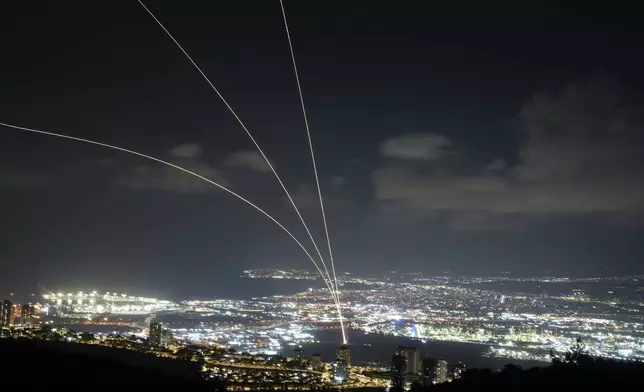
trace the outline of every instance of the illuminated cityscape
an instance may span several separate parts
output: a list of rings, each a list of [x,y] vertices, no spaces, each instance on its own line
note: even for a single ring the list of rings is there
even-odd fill
[[[432,389],[513,391],[525,388],[573,391],[586,381],[597,390],[596,381],[633,386],[644,371],[644,140],[644,30],[636,11],[609,3],[593,7],[520,7],[521,11],[457,5],[453,14],[444,3],[330,2],[279,1],[245,2],[193,2],[139,0],[123,2],[58,2],[39,7],[28,2],[10,1],[2,3],[2,109],[0,115],[0,368],[23,389],[48,390],[58,381],[68,390],[289,391],[419,392]]]
[[[407,386],[413,382],[436,384],[460,377],[466,368],[464,363],[449,363],[443,359],[427,358],[414,346],[391,347],[392,362],[383,366],[352,359],[351,345],[338,345],[336,357],[325,358],[306,349],[307,345],[317,343],[319,333],[340,328],[327,290],[311,288],[303,292],[244,300],[224,299],[173,302],[118,293],[43,293],[41,303],[18,305],[2,301],[3,336],[34,336],[39,325],[62,334],[66,340],[126,348],[151,350],[161,356],[203,358],[202,372],[207,377],[229,377],[231,383],[242,388],[250,383],[305,385],[341,384],[345,387],[380,386]],[[488,347],[483,356],[519,362],[524,360],[550,362],[550,351],[565,352],[576,337],[583,337],[588,352],[595,356],[620,359],[644,360],[644,335],[641,300],[628,298],[628,290],[638,291],[641,277],[577,279],[567,278],[512,278],[508,276],[477,278],[426,277],[391,273],[379,278],[362,278],[346,274],[341,279],[345,323],[351,330],[373,336],[396,336],[421,344],[432,341],[466,343]],[[242,279],[304,279],[308,274],[296,271],[244,271]],[[90,338],[85,334],[71,332],[79,328],[92,333]],[[507,290],[512,284],[520,288],[515,293]],[[540,287],[540,292],[530,293],[532,287]]]

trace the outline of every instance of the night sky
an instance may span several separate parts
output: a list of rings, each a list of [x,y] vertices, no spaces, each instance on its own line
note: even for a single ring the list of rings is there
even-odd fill
[[[533,16],[493,17],[427,7],[426,2],[292,1],[285,1],[306,103],[338,270],[367,273],[384,268],[440,274],[494,274],[506,270],[516,274],[590,274],[641,272],[644,258],[644,76],[643,36],[637,18],[582,16],[548,10],[531,10]],[[226,277],[247,267],[313,268],[301,249],[273,223],[238,200],[181,172],[134,156],[94,146],[0,127],[0,290],[33,290],[39,282],[51,287],[144,287],[162,292],[207,293],[210,286],[226,286]],[[107,2],[67,1],[3,2],[0,6],[0,122],[108,142],[187,166],[251,199],[279,220],[314,251],[280,187],[237,122],[195,69],[136,0]],[[311,226],[321,248],[326,249],[305,131],[279,1],[150,1],[146,3],[189,52],[243,120],[277,168]]]

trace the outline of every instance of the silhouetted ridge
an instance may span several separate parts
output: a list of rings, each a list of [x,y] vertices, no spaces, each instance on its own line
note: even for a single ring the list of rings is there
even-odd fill
[[[0,363],[3,375],[7,376],[4,381],[4,385],[14,385],[24,390],[49,390],[54,386],[65,386],[67,391],[86,390],[144,391],[157,388],[161,391],[169,390],[180,391],[215,391],[218,386],[213,382],[208,382],[200,379],[195,364],[177,360],[165,359],[129,351],[96,346],[46,341],[3,339],[0,342]]]
[[[544,367],[537,367],[525,370],[518,366],[508,364],[501,372],[494,372],[488,369],[481,370],[477,369],[468,370],[461,379],[425,388],[425,390],[448,391],[543,391],[612,390],[644,390],[644,363],[634,362],[621,362],[600,359],[594,360],[588,356],[588,360],[581,364],[559,363]]]
[[[0,339],[0,364],[5,386],[20,386],[22,390],[50,390],[64,387],[66,391],[190,391],[225,391],[225,385],[219,382],[202,380],[198,373],[197,363],[173,359],[167,359],[120,349],[83,344],[30,340]],[[513,365],[507,365],[501,372],[488,369],[471,369],[464,373],[461,379],[432,386],[412,385],[411,392],[430,391],[514,391],[522,392],[533,391],[593,391],[597,390],[636,391],[644,390],[644,362],[621,362],[592,358],[585,355],[567,357],[548,366],[526,369]],[[355,392],[376,392],[377,388],[350,389]],[[394,387],[389,392],[399,392]]]

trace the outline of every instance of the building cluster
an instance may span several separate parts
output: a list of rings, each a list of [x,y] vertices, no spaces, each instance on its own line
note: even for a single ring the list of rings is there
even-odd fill
[[[337,357],[332,363],[332,377],[334,382],[339,384],[343,384],[349,381],[350,357],[350,350],[348,345],[342,344],[337,353]]]
[[[155,320],[152,320],[149,325],[149,331],[148,342],[151,346],[156,347],[163,347],[168,345],[172,343],[173,337],[172,332],[168,329],[164,327],[164,325]]]
[[[575,337],[584,335],[588,351],[593,355],[621,360],[644,360],[644,336],[640,332],[644,327],[644,312],[641,307],[641,299],[637,297],[639,278],[619,279],[613,278],[593,281],[549,278],[545,280],[510,280],[506,277],[481,280],[474,279],[445,281],[441,283],[428,279],[416,279],[412,282],[362,281],[369,289],[342,290],[348,304],[343,313],[351,319],[350,327],[370,333],[406,337],[423,341],[438,341],[483,344],[491,348],[486,356],[514,359],[550,362],[549,350],[563,351]],[[518,288],[502,288],[504,282],[514,282]],[[591,291],[578,285],[590,283],[595,287]]]
[[[392,335],[420,340],[483,344],[490,347],[485,356],[525,360],[549,361],[549,350],[563,351],[574,337],[584,335],[588,350],[592,355],[619,359],[644,360],[644,335],[639,333],[644,327],[642,311],[636,300],[620,295],[611,288],[616,283],[625,287],[637,285],[636,279],[579,281],[565,278],[529,279],[512,279],[507,276],[480,278],[423,277],[419,275],[402,276],[393,273],[379,278],[364,278],[343,274],[341,283],[352,283],[353,288],[343,289],[345,326],[375,334]],[[326,290],[310,289],[297,295],[267,297],[242,300],[185,301],[176,303],[115,293],[49,293],[44,296],[51,315],[64,318],[89,319],[96,323],[97,317],[107,313],[122,317],[131,315],[155,313],[163,310],[165,325],[177,339],[193,343],[226,346],[254,354],[278,354],[293,345],[304,345],[315,342],[315,332],[339,328],[335,306]],[[275,270],[244,270],[244,277],[297,279],[316,275],[305,271]],[[497,285],[508,282],[524,285],[540,284],[539,292],[500,290]],[[607,287],[606,291],[593,289],[593,294],[580,288],[579,284],[590,284]],[[557,291],[547,289],[548,284],[557,284]]]
[[[271,279],[280,279],[303,280],[317,280],[318,278],[317,274],[314,272],[303,270],[291,270],[269,269],[250,269],[248,270],[244,270],[241,277],[246,278]]]
[[[306,357],[301,347],[316,342],[316,332],[340,328],[335,307],[326,290],[311,289],[294,295],[265,297],[243,300],[223,299],[175,302],[111,293],[45,293],[43,305],[15,305],[8,301],[0,302],[0,332],[6,337],[9,326],[40,324],[42,314],[53,316],[58,324],[53,329],[74,328],[74,324],[127,323],[137,338],[97,333],[92,340],[69,333],[61,335],[67,341],[75,341],[143,351],[171,357],[180,355],[174,351],[195,347],[219,348],[223,351],[202,353],[197,350],[190,355],[201,356],[206,370],[214,374],[229,374],[240,389],[260,383],[303,386],[306,382],[318,386],[340,385],[344,388],[388,385],[405,388],[414,383],[430,385],[460,378],[466,367],[461,363],[450,367],[444,359],[423,359],[415,347],[399,347],[385,368],[374,366],[352,366],[349,347],[344,345],[325,363],[319,353]],[[441,341],[484,344],[489,347],[488,355],[498,357],[550,361],[548,350],[566,351],[573,336],[583,336],[590,355],[623,359],[644,359],[644,323],[640,303],[616,292],[615,283],[627,287],[640,284],[634,280],[591,282],[606,288],[603,295],[580,289],[577,281],[561,280],[534,281],[540,286],[535,293],[498,288],[495,284],[509,282],[507,277],[479,279],[424,278],[419,275],[363,279],[345,274],[341,283],[355,283],[342,291],[344,324],[349,328],[379,335],[394,335],[420,341]],[[304,279],[314,276],[300,271],[250,270],[245,272],[247,278]],[[13,335],[36,336],[38,328],[12,328]],[[549,283],[558,284],[557,292],[544,293]],[[159,320],[144,322],[144,316],[156,313]],[[291,350],[293,355],[286,357],[279,354]],[[516,281],[529,286],[533,281]]]
[[[14,326],[32,326],[37,324],[38,319],[36,315],[34,304],[29,303],[21,305],[15,304],[8,300],[3,300],[0,304],[0,327],[8,328]]]
[[[465,365],[460,361],[449,371],[447,360],[439,359],[426,358],[421,361],[418,349],[414,347],[404,347],[402,346],[397,349],[392,357],[391,364],[391,388],[406,388],[413,383],[420,383],[425,386],[438,384],[460,378],[466,369]]]
[[[165,300],[161,300],[153,298],[133,296],[122,293],[108,292],[101,294],[96,291],[88,292],[80,291],[76,293],[53,293],[51,292],[43,294],[44,303],[51,313],[63,317],[91,317],[98,314],[102,314],[106,313],[124,315],[144,315],[156,312],[177,310],[179,308],[178,304]]]

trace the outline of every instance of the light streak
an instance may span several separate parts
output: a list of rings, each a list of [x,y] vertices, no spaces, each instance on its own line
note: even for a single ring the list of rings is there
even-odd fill
[[[285,185],[275,169],[255,139],[240,118],[227,101],[202,70],[186,51],[148,7],[144,4],[142,0],[137,0],[141,5],[150,15],[187,58],[198,71],[218,96],[233,115],[237,121],[241,126],[266,162],[284,191],[286,195],[303,225],[317,253],[324,268],[326,268],[322,255],[305,221]],[[334,290],[330,290],[334,302],[338,302],[334,294]]]
[[[304,120],[313,168],[317,189],[321,211],[329,253],[329,258],[333,275],[332,283],[335,282],[335,295],[338,314],[340,321],[343,338],[343,343],[346,345],[347,341],[343,324],[340,303],[338,285],[334,263],[333,254],[329,234],[327,222],[322,195],[313,146],[311,136],[307,113],[305,107],[303,95],[298,71],[290,32],[284,7],[283,0],[280,0],[280,4],[286,33],[288,41],[298,91],[300,100],[301,108]],[[328,275],[329,272],[323,262],[323,264]]]
[[[18,126],[0,122],[1,126],[35,133],[63,138],[91,144],[112,149],[142,157],[171,167],[191,175],[209,183],[217,187],[244,202],[258,211],[268,218],[290,236],[305,253],[314,265],[322,277],[329,290],[332,291],[332,282],[330,286],[326,279],[324,274],[311,255],[302,244],[294,235],[272,216],[256,205],[247,199],[227,188],[197,173],[177,165],[152,156],[148,155],[132,150],[117,146],[82,138],[75,137],[62,134],[55,133]]]

